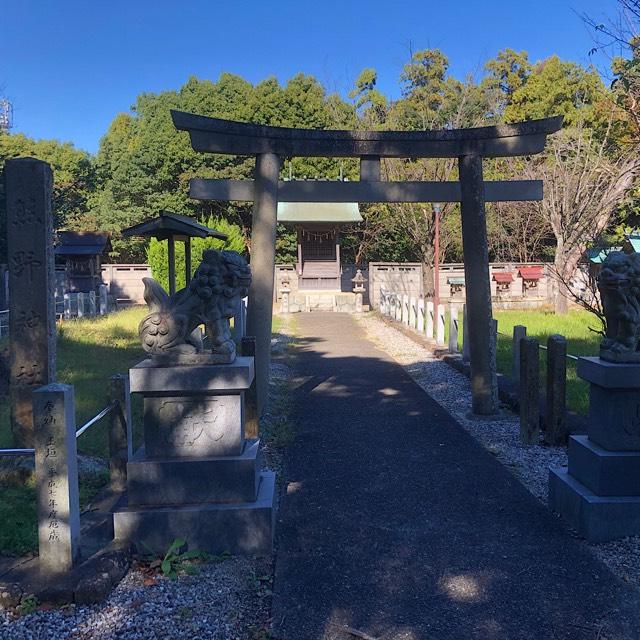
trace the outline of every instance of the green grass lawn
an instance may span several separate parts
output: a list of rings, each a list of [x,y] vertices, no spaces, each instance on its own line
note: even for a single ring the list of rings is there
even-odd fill
[[[58,381],[73,385],[75,390],[76,416],[77,428],[83,424],[107,405],[108,379],[113,374],[124,373],[143,356],[138,337],[137,326],[147,310],[142,307],[136,307],[98,318],[87,318],[64,321],[58,325],[57,356],[57,373]],[[108,453],[106,420],[88,430],[78,441],[78,447],[80,452],[105,458]],[[0,416],[0,448],[12,447],[8,403],[3,401]]]
[[[115,373],[124,373],[143,356],[138,337],[137,327],[146,310],[141,307],[117,312],[101,318],[68,320],[58,325],[57,356],[57,376],[59,381],[74,385],[76,410],[76,424],[78,428],[108,404],[108,378]],[[1,486],[2,498],[0,502],[0,555],[20,555],[37,551],[36,504],[32,478],[25,486]],[[107,429],[108,423],[106,419],[96,424],[78,439],[78,450],[83,453],[104,458],[108,455]],[[80,500],[82,509],[108,480],[108,473],[81,479],[80,485]],[[8,402],[4,397],[0,411],[0,448],[12,447]]]
[[[527,335],[538,339],[540,344],[546,346],[548,337],[554,334],[561,334],[568,340],[567,353],[576,356],[589,356],[598,355],[601,336],[589,328],[599,328],[599,321],[591,314],[582,310],[572,310],[565,316],[556,315],[552,310],[540,309],[494,311],[494,318],[498,320],[497,367],[500,373],[511,376],[512,368],[512,346],[513,326],[518,325],[527,326]],[[585,415],[588,411],[588,384],[576,376],[576,361],[567,358],[567,404],[569,409]],[[541,390],[544,390],[546,382],[546,350],[540,349]],[[458,340],[459,349],[462,349],[462,319],[460,310],[459,315],[460,330]],[[445,325],[446,341],[448,341],[448,319]]]
[[[519,311],[495,311],[494,316],[498,321],[497,367],[500,372],[510,376],[512,365],[512,344],[513,326],[518,325],[527,326],[527,335],[538,339],[541,345],[546,345],[548,337],[554,334],[563,335],[567,340],[567,353],[576,356],[589,356],[598,355],[601,336],[589,328],[599,329],[599,323],[593,315],[583,310],[573,310],[563,316],[557,315],[552,311],[523,310]],[[567,404],[569,408],[585,415],[588,411],[588,384],[576,376],[576,360],[567,359]],[[541,388],[544,389],[546,378],[546,350],[540,349]]]

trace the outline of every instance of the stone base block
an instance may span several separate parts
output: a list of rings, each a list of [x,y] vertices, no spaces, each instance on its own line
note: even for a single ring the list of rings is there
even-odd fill
[[[236,503],[250,502],[256,499],[260,481],[261,459],[259,440],[247,440],[241,455],[220,457],[167,459],[163,460],[146,459],[144,449],[140,449],[127,465],[128,485],[128,506],[152,506],[181,505],[207,502]]]
[[[273,536],[275,525],[275,473],[266,471],[261,473],[260,484],[256,501],[236,504],[220,504],[206,503],[169,507],[139,507],[129,506],[114,513],[114,530],[116,540],[130,542],[144,550],[142,543],[159,554],[164,552],[175,539],[184,538],[190,548],[217,554],[227,551],[234,554],[257,555],[268,555],[272,552]]]
[[[569,443],[569,474],[598,496],[640,496],[640,451],[611,451],[604,449],[592,441],[586,436],[571,436]]]
[[[640,534],[640,496],[598,496],[563,469],[550,469],[549,484],[549,507],[559,514],[587,540],[593,542],[603,542],[631,535]]]
[[[590,398],[587,433],[591,441],[607,450],[616,451],[640,451],[640,364],[618,364],[591,357],[582,357],[578,359],[577,372],[580,377],[590,383]]]

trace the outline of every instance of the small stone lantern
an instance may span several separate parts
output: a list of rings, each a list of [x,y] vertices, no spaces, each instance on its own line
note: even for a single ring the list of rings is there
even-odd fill
[[[355,309],[356,313],[362,313],[363,309],[363,294],[365,290],[364,283],[365,285],[365,279],[360,269],[357,269],[355,277],[351,281],[353,284],[353,292],[355,295]]]

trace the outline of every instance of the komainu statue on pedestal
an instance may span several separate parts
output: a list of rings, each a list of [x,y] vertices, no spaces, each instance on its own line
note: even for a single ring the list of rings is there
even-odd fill
[[[598,285],[607,326],[606,335],[600,346],[600,357],[604,360],[621,363],[640,363],[640,254],[626,254],[619,251],[611,251],[605,259],[598,280]]]
[[[151,278],[144,278],[145,289],[144,297],[149,307],[149,313],[140,323],[139,332],[143,348],[159,363],[176,364],[232,363],[235,359],[235,344],[230,334],[229,319],[236,314],[242,297],[246,296],[251,282],[251,271],[246,261],[237,252],[211,249],[203,251],[203,259],[187,287],[169,296],[158,282]],[[212,350],[205,354],[200,328],[203,324]]]

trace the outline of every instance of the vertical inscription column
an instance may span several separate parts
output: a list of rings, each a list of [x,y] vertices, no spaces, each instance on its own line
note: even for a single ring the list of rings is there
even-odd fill
[[[461,205],[467,317],[469,324],[469,344],[472,396],[472,412],[481,415],[490,415],[498,412],[498,396],[496,366],[496,348],[492,330],[492,312],[483,175],[481,156],[474,154],[459,157],[459,175],[461,186]]]
[[[32,395],[34,388],[55,381],[55,330],[53,232],[52,207],[52,171],[47,163],[31,158],[8,159],[4,170],[7,202],[7,231],[10,302],[10,383],[11,425],[15,447],[32,447],[34,442],[34,428],[32,408]]]
[[[74,391],[72,386],[54,383],[38,388],[33,394],[33,409],[36,426],[35,449],[35,465],[38,512],[39,559],[41,572],[53,574],[68,571],[77,559],[79,550],[80,523],[74,405]]]
[[[256,337],[256,382],[258,415],[261,415],[267,399],[269,378],[271,335],[274,289],[275,251],[278,195],[278,181],[280,165],[280,157],[271,153],[265,153],[256,157],[254,199],[251,240],[251,257],[252,283],[249,291],[247,315],[247,335]]]

